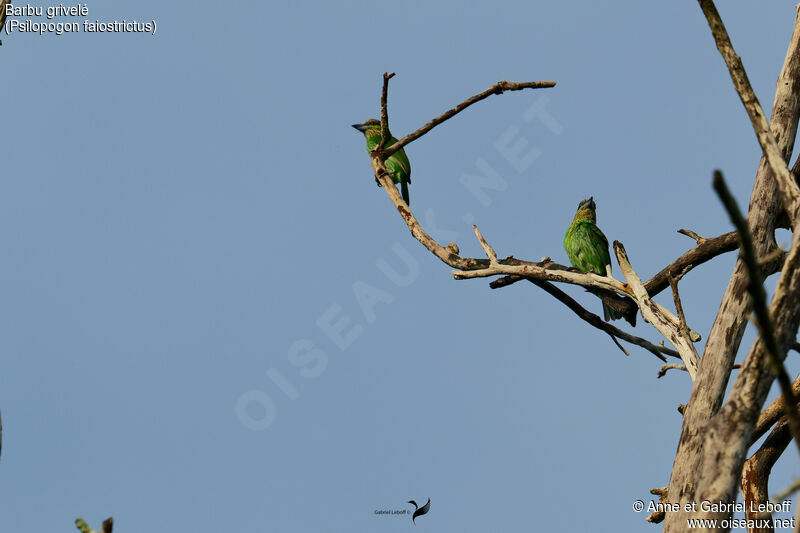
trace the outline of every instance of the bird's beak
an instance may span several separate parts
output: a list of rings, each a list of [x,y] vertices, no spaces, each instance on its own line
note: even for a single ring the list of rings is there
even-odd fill
[[[354,124],[351,126],[361,132],[364,132],[366,128],[365,127],[363,124]]]
[[[589,202],[593,202],[593,196],[589,198]]]

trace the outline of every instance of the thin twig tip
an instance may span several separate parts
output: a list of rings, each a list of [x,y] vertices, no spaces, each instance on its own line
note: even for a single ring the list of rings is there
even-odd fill
[[[719,190],[720,188],[725,186],[723,174],[719,169],[715,169],[713,172],[712,184],[715,190]]]

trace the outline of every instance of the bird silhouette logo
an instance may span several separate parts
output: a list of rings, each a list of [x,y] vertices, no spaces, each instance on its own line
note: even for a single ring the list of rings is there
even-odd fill
[[[416,510],[415,510],[412,516],[412,521],[415,525],[415,519],[420,516],[427,514],[430,508],[431,501],[429,497],[427,503],[420,508],[414,500],[410,500],[408,503],[413,504]]]

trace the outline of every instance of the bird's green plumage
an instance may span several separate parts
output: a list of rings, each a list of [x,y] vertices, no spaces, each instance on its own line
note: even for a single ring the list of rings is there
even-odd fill
[[[572,265],[584,272],[591,271],[602,276],[606,275],[606,265],[610,264],[610,259],[607,239],[597,226],[588,220],[575,220],[570,226],[564,240],[564,246]]]
[[[404,149],[400,149],[387,158],[384,164],[393,181],[401,185],[401,191],[406,204],[410,205],[408,186],[410,182],[411,166]],[[370,119],[361,124],[352,125],[364,134],[366,138],[367,151],[371,153],[379,144],[381,140],[381,128],[380,121],[374,119]],[[397,139],[390,135],[385,147],[388,148],[397,142]]]
[[[584,272],[590,271],[602,276],[606,276],[606,265],[610,265],[610,259],[608,241],[604,234],[596,225],[596,206],[592,198],[581,202],[573,220],[567,230],[564,240],[564,248],[572,265]],[[604,301],[603,306],[605,321],[610,318],[615,320],[622,317],[620,313],[609,307]]]

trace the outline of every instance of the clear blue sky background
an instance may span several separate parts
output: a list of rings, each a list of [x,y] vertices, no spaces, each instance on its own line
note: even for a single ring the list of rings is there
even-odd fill
[[[113,514],[119,531],[460,531],[655,531],[631,505],[668,481],[690,383],[685,373],[655,379],[661,362],[634,346],[629,357],[551,297],[526,283],[492,292],[485,281],[453,281],[449,268],[414,241],[371,174],[363,139],[349,125],[377,115],[381,73],[395,70],[390,92],[391,127],[398,137],[500,79],[558,81],[556,89],[511,93],[486,100],[407,147],[413,168],[412,207],[436,237],[457,242],[465,256],[482,256],[469,224],[475,221],[501,256],[566,261],[561,239],[579,200],[593,194],[605,235],[623,241],[641,277],[649,277],[694,243],[675,231],[684,226],[709,237],[732,229],[709,184],[713,168],[721,168],[743,207],[747,202],[761,153],[696,2],[508,2],[501,5],[467,2],[350,3],[88,2],[89,20],[157,20],[157,34],[3,35],[2,179],[0,183],[0,351],[0,403],[4,426],[0,481],[0,531],[72,531],[79,514],[94,524]],[[769,110],[794,19],[793,1],[719,6],[761,102]],[[691,273],[681,285],[690,325],[706,337],[735,259],[732,253]],[[494,145],[511,128],[540,154],[520,171]],[[461,184],[462,176],[479,174],[483,160],[506,182],[505,190],[488,190],[484,203]],[[375,516],[375,509],[406,509],[431,498],[431,511],[414,526],[408,516]],[[353,335],[342,349],[317,323],[328,313]],[[790,452],[776,466],[774,492],[796,477],[798,460]],[[534,104],[544,107],[558,127],[523,118]],[[366,316],[356,296],[367,290],[380,299]],[[565,289],[597,313],[601,304],[578,288]],[[658,333],[640,320],[636,333],[658,342]],[[400,285],[385,276],[386,264],[404,275]]]

